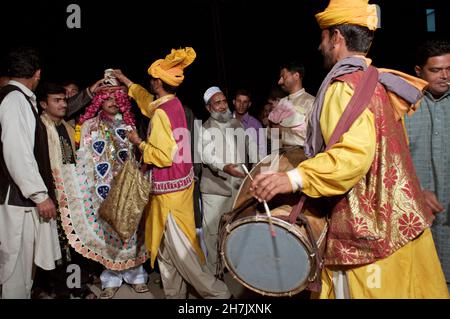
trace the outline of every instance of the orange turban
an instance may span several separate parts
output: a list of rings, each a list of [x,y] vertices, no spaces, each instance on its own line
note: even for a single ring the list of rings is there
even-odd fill
[[[330,0],[328,7],[322,12],[315,15],[316,19],[321,29],[326,29],[332,26],[343,24],[352,24],[366,27],[372,31],[376,29],[378,24],[377,7],[374,5],[369,5],[367,0]]]
[[[148,72],[152,77],[161,79],[161,80],[169,85],[176,87],[180,85],[183,82],[184,78],[183,70],[193,62],[196,58],[196,54],[193,48],[187,47],[188,48],[178,50],[172,49],[171,53],[164,58],[166,59],[160,59],[156,61],[149,67]]]

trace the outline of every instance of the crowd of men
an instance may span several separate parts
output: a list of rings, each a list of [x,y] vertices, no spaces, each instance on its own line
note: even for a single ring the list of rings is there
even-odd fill
[[[326,10],[315,16],[323,33],[319,49],[329,72],[315,97],[303,89],[304,66],[296,61],[280,66],[280,79],[257,118],[248,113],[254,107],[251,92],[239,88],[231,98],[225,95],[223,88],[212,86],[203,93],[204,106],[210,116],[199,128],[191,110],[183,105],[177,93],[178,87],[185,81],[184,72],[197,58],[194,48],[175,49],[164,58],[156,60],[148,69],[150,83],[147,89],[129,79],[121,70],[108,70],[108,77],[81,91],[74,82],[39,84],[42,68],[37,51],[27,48],[12,49],[8,56],[7,74],[2,77],[0,95],[0,281],[2,298],[30,298],[32,289],[57,298],[96,298],[88,286],[98,280],[102,286],[101,298],[111,299],[125,280],[137,293],[148,292],[148,272],[142,265],[149,259],[153,269],[157,262],[166,298],[186,298],[189,284],[203,298],[231,298],[230,288],[216,275],[220,256],[217,252],[219,225],[222,215],[230,211],[245,176],[242,165],[250,167],[281,147],[302,147],[308,159],[289,172],[266,172],[255,177],[251,185],[252,194],[260,201],[269,201],[278,194],[302,193],[311,198],[332,198],[334,205],[329,209],[326,248],[323,255],[322,290],[311,295],[320,298],[448,298],[450,285],[450,107],[450,42],[429,40],[417,49],[416,77],[394,70],[373,68],[367,55],[378,25],[376,7],[363,0],[331,0]],[[109,227],[97,217],[98,208],[108,195],[113,180],[132,153],[142,157],[142,170],[151,171],[151,194],[139,228],[128,242],[116,240]],[[376,73],[368,102],[346,130],[340,128],[348,105],[356,105],[369,82],[365,74]],[[67,266],[75,262],[82,268],[81,288],[67,288]],[[382,285],[376,288],[366,284],[372,266],[379,267]],[[130,101],[134,101],[149,127],[139,128]],[[188,142],[179,136],[180,129],[191,133]]]

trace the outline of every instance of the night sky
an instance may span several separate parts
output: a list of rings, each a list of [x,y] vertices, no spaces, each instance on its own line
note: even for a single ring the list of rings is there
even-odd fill
[[[302,60],[306,67],[306,78],[303,84],[310,93],[315,94],[325,74],[320,54],[317,50],[320,39],[320,30],[313,15],[323,10],[329,2],[321,0],[274,1],[226,0],[144,1],[140,0],[114,1],[83,1],[77,0],[39,1],[1,1],[0,19],[2,42],[2,55],[9,47],[19,45],[31,45],[40,48],[43,58],[43,81],[63,81],[72,78],[85,87],[102,77],[105,68],[121,68],[130,79],[146,86],[148,81],[147,68],[155,59],[162,58],[172,49],[191,45],[197,52],[197,60],[185,70],[186,78],[178,93],[181,100],[193,109],[197,116],[202,118],[206,116],[202,101],[203,91],[213,85],[219,85],[230,94],[240,87],[248,88],[253,93],[256,107],[262,106],[272,85],[277,83],[280,63],[293,59]],[[375,0],[370,2],[379,4],[382,11],[382,28],[376,32],[375,39],[370,55],[375,65],[397,69],[409,73],[413,72],[415,46],[428,37],[450,38],[450,1],[440,0]],[[69,29],[65,23],[69,15],[66,10],[70,3],[78,4],[81,9],[81,29]],[[436,32],[427,33],[425,9],[436,9]]]

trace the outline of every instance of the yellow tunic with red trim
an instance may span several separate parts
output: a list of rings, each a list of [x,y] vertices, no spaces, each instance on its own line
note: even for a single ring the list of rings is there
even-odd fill
[[[337,143],[329,150],[301,163],[297,168],[302,178],[302,191],[310,197],[333,196],[346,196],[345,209],[338,210],[331,220],[330,228],[333,240],[328,239],[325,260],[326,266],[322,274],[322,291],[319,298],[334,298],[334,293],[332,277],[335,270],[346,271],[351,298],[448,298],[448,292],[444,277],[429,228],[431,221],[430,215],[417,213],[424,210],[420,201],[413,200],[409,197],[414,191],[404,170],[395,170],[405,164],[399,154],[390,154],[396,158],[389,159],[391,166],[384,167],[381,175],[383,188],[374,190],[373,197],[361,198],[361,187],[369,189],[376,184],[367,173],[374,171],[374,165],[386,165],[385,161],[380,159],[382,137],[380,133],[380,117],[376,118],[372,109],[367,108]],[[320,120],[321,129],[325,142],[329,140],[339,120],[354,92],[353,87],[344,81],[336,81],[330,85],[326,93]],[[402,136],[386,140],[396,149]],[[397,192],[388,192],[394,187],[398,187]],[[394,200],[390,197],[393,193],[398,197]],[[360,240],[361,245],[350,245]]]
[[[146,219],[146,245],[150,252],[151,258],[152,268],[158,253],[158,249],[162,239],[168,214],[171,213],[177,224],[189,240],[200,259],[201,263],[205,263],[205,258],[197,240],[196,233],[193,207],[193,195],[194,183],[184,190],[163,194],[151,195],[150,202]],[[160,167],[168,167],[172,165],[173,157],[177,150],[177,145],[172,132],[170,121],[166,113],[157,107],[175,97],[172,94],[153,101],[153,97],[147,90],[136,84],[132,84],[129,89],[129,94],[137,103],[143,114],[151,119],[151,131],[146,141],[141,143],[139,147],[143,153],[143,162]]]

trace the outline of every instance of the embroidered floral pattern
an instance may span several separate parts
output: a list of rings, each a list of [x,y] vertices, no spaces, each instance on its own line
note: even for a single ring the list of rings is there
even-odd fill
[[[367,213],[373,213],[375,210],[376,205],[375,200],[375,195],[374,193],[370,193],[367,195],[363,194],[361,197],[361,203],[363,210]]]
[[[367,221],[361,217],[355,217],[355,218],[350,221],[352,227],[358,235],[363,236],[367,235],[368,229]]]
[[[377,140],[374,161],[367,175],[358,182],[333,209],[331,213],[325,258],[325,265],[362,265],[387,257],[416,237],[426,228],[431,225],[433,218],[424,201],[412,163],[403,127],[395,118],[385,90],[380,85],[376,90],[368,108],[374,115]],[[361,71],[339,78],[355,87],[361,76]]]
[[[407,238],[415,238],[415,236],[423,230],[423,225],[419,217],[415,214],[411,212],[412,213],[402,215],[398,222],[399,224],[399,229],[402,234]]]
[[[389,203],[385,203],[380,209],[379,213],[380,213],[379,215],[382,221],[386,222],[388,221],[390,216],[392,216],[393,208],[392,210],[392,205]]]
[[[358,251],[355,247],[346,246],[342,243],[338,243],[336,246],[336,252],[339,257],[343,262],[343,264],[350,264],[356,260]]]
[[[387,189],[392,189],[393,186],[397,183],[398,177],[395,167],[392,167],[386,171],[384,177],[383,181],[384,185]]]
[[[394,137],[387,140],[388,145],[388,149],[390,149],[390,153],[388,155],[398,154],[402,152],[401,151],[402,147],[401,147],[399,139],[402,138],[399,136]]]
[[[406,183],[404,187],[403,186],[402,190],[408,198],[412,199],[413,197],[412,185],[408,182],[409,183]]]

